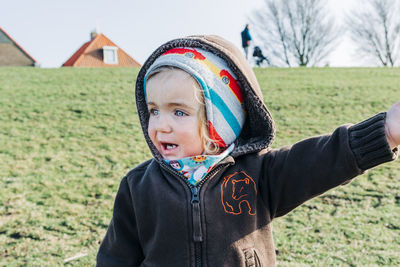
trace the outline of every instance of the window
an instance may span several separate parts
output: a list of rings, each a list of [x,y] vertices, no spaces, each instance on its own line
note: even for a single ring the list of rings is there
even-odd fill
[[[117,51],[118,49],[117,47],[109,46],[104,46],[103,49],[103,59],[104,63],[109,64],[118,64],[118,55]]]

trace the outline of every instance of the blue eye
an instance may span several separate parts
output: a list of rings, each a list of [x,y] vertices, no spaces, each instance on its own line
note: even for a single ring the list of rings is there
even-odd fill
[[[160,112],[156,109],[153,108],[149,110],[150,115],[152,115],[157,116],[159,113]]]
[[[175,113],[175,115],[179,117],[184,116],[187,114],[185,113],[184,112],[180,110],[176,110]]]

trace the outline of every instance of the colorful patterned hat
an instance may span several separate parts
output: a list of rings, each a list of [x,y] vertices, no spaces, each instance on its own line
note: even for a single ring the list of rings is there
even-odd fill
[[[147,70],[144,81],[144,90],[146,90],[146,81],[149,74],[161,67],[166,66],[172,66],[183,70],[192,75],[199,83],[203,90],[206,108],[206,113],[210,138],[215,141],[219,147],[224,148],[233,143],[239,135],[242,129],[245,119],[245,112],[243,102],[243,96],[234,74],[223,59],[210,52],[197,48],[191,48],[184,47],[180,48],[175,48],[167,51],[154,61],[154,62]]]

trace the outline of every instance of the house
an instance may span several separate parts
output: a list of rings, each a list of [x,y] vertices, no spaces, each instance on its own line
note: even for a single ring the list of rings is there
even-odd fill
[[[95,32],[91,32],[91,40],[82,45],[62,66],[65,67],[132,67],[138,67],[142,66],[103,34],[98,34]]]
[[[31,56],[15,41],[0,27],[0,66],[36,66],[36,60]]]

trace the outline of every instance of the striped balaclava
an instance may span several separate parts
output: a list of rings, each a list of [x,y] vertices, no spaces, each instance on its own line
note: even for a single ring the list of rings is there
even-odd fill
[[[190,74],[198,81],[202,88],[204,95],[209,134],[210,138],[221,148],[225,148],[234,142],[241,132],[245,119],[245,113],[242,93],[235,76],[224,60],[212,53],[199,48],[195,48],[181,47],[168,50],[155,60],[153,64],[147,70],[144,81],[144,90],[146,90],[146,81],[149,74],[163,66],[172,66],[183,70]]]

